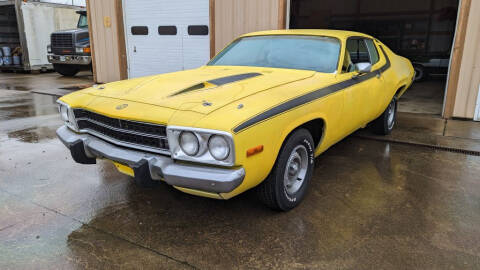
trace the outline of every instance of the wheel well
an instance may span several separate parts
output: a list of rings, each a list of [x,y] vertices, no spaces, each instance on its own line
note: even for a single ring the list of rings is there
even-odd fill
[[[322,137],[324,133],[324,120],[319,118],[318,118],[305,123],[299,126],[290,132],[290,133],[287,137],[289,136],[295,131],[301,128],[303,128],[307,129],[310,133],[313,139],[315,148],[317,148],[317,147],[321,141]]]
[[[400,93],[402,93],[404,89],[406,86],[407,85],[402,85],[395,93],[394,97],[397,99],[399,98]]]

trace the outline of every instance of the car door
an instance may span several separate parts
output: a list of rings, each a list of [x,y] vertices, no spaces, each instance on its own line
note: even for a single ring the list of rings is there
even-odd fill
[[[380,73],[376,72],[380,65],[379,56],[376,46],[372,43],[365,41],[368,39],[361,37],[352,37],[347,40],[344,61],[339,79],[343,81],[349,81],[350,86],[344,90],[344,109],[343,118],[344,130],[350,133],[362,127],[375,118],[378,114],[381,102],[383,79]],[[359,63],[368,63],[372,64],[371,72],[363,74],[359,74],[355,69],[355,65]]]
[[[369,61],[372,66],[372,71],[376,77],[371,79],[366,82],[367,88],[367,101],[369,105],[370,110],[366,117],[366,123],[370,122],[378,117],[385,109],[385,100],[389,93],[385,87],[385,79],[383,74],[379,71],[386,62],[385,58],[380,52],[378,47],[372,39],[366,38],[364,40],[368,51],[369,57]]]

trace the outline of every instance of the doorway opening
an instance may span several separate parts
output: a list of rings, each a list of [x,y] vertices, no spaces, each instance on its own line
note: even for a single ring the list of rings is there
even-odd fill
[[[289,29],[333,29],[357,31],[371,35],[383,42],[394,52],[411,60],[416,72],[416,79],[412,86],[402,97],[399,101],[399,111],[405,112],[438,115],[442,115],[447,76],[455,32],[459,0],[428,0],[424,1],[412,0],[324,0],[320,2],[315,0],[290,0],[290,6]]]

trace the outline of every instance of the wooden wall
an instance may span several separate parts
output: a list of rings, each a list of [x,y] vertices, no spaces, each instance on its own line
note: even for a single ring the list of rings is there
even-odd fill
[[[464,43],[463,54],[461,62],[457,89],[454,106],[453,115],[454,117],[467,118],[471,119],[474,118],[476,104],[480,83],[480,15],[480,1],[474,0],[471,3],[465,37]]]
[[[212,41],[213,49],[216,54],[237,37],[243,34],[256,31],[279,29],[285,29],[286,0],[212,0],[214,11],[210,13],[214,13],[214,41]]]
[[[123,29],[123,21],[122,0],[87,0],[87,10],[89,22],[90,36],[92,49],[94,76],[95,82],[102,83],[121,80],[127,78],[125,40]]]

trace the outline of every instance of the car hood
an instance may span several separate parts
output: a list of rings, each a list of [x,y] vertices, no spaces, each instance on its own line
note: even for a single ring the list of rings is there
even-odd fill
[[[259,92],[268,90],[281,85],[308,78],[314,75],[315,71],[309,71],[282,69],[249,67],[220,67],[206,66],[197,69],[139,78],[111,83],[90,88],[83,92],[96,96],[112,98],[124,101],[131,101],[164,107],[177,110],[193,111],[198,113],[207,114],[228,104]]]

